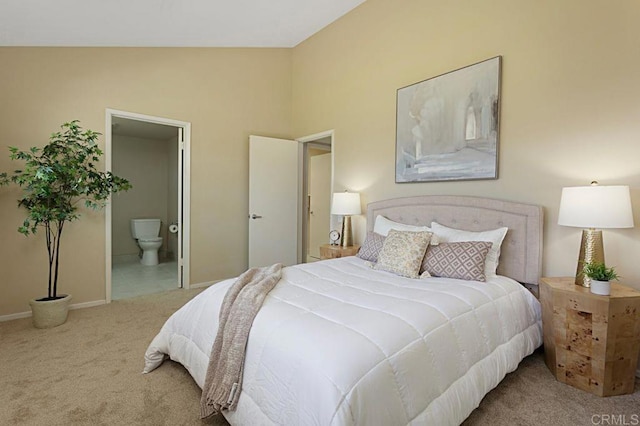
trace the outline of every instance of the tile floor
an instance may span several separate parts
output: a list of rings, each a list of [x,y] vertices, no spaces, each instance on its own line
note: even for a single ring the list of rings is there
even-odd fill
[[[155,266],[147,266],[140,264],[138,258],[130,260],[123,261],[112,264],[112,300],[124,299],[142,295],[160,292],[173,289],[179,288],[177,261],[167,261]]]

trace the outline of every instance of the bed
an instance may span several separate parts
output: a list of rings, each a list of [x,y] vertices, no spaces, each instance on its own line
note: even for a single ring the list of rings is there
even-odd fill
[[[230,424],[349,425],[460,424],[479,404],[483,397],[542,343],[540,304],[522,284],[537,284],[541,268],[542,226],[543,213],[540,206],[473,197],[445,196],[423,196],[372,202],[367,207],[367,229],[372,232],[378,216],[412,226],[439,224],[460,230],[481,231],[503,227],[509,228],[501,246],[497,275],[490,276],[483,282],[439,277],[412,279],[372,268],[371,263],[354,256],[283,268],[282,279],[267,297],[253,324],[247,345],[242,389],[236,411],[222,411]],[[184,365],[199,386],[203,386],[210,351],[217,332],[219,307],[233,279],[213,285],[171,316],[151,343],[145,355],[145,373],[154,370],[167,356]]]

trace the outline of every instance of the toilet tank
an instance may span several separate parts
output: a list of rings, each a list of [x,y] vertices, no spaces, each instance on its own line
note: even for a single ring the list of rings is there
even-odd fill
[[[131,219],[131,234],[134,239],[159,237],[159,235],[161,220],[153,218],[151,219]]]

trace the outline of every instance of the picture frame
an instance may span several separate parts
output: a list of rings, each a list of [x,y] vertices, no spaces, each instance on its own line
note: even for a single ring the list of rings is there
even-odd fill
[[[398,89],[396,109],[396,155],[395,182],[400,183],[492,179],[498,179],[498,161],[501,69],[502,56],[492,58]]]

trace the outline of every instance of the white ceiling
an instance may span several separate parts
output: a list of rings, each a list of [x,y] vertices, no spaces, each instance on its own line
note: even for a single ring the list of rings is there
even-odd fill
[[[0,0],[0,46],[106,46],[151,47],[290,47],[295,46],[357,6],[365,0]]]

